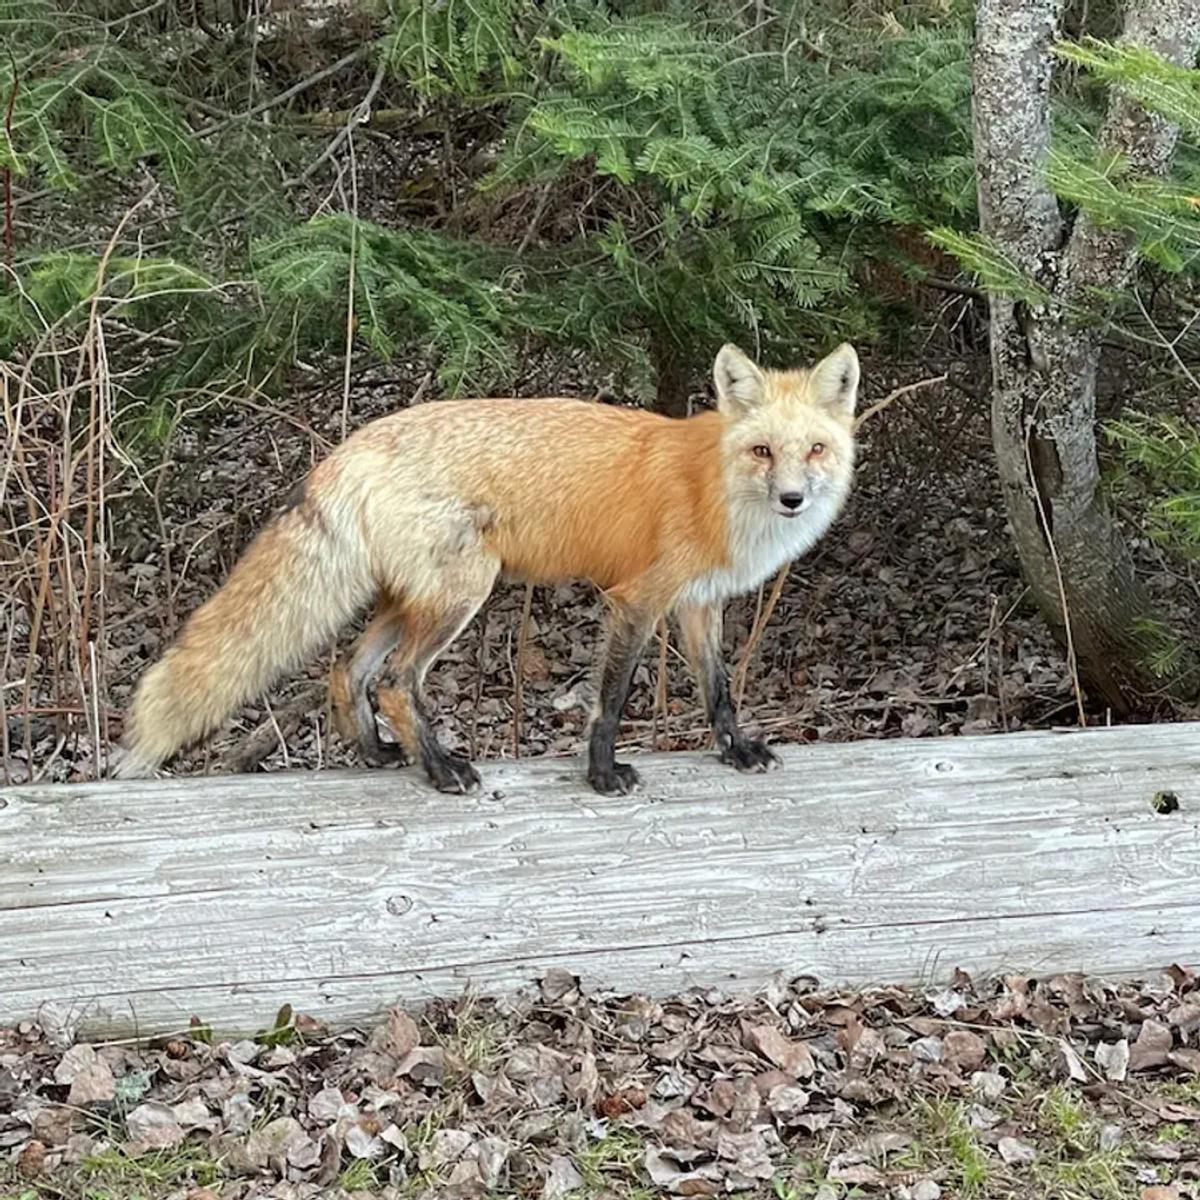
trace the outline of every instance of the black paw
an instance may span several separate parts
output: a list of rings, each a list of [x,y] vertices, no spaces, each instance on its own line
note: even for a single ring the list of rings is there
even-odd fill
[[[359,749],[364,762],[371,767],[380,767],[391,764],[396,764],[402,766],[408,765],[409,758],[403,747],[396,743],[384,742],[380,740],[372,744],[366,743],[360,743]]]
[[[588,774],[588,780],[593,789],[603,795],[626,795],[631,793],[640,785],[640,777],[634,768],[626,764],[614,763],[609,767],[591,767]]]
[[[445,755],[426,762],[426,769],[432,783],[441,792],[455,794],[468,794],[478,789],[481,784],[481,778],[468,760],[450,755]]]
[[[764,742],[750,739],[738,739],[722,750],[719,759],[724,763],[735,766],[739,771],[761,773],[771,770],[780,764],[780,759],[768,747]]]

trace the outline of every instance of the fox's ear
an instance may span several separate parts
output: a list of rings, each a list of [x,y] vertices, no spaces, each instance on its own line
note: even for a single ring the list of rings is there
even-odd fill
[[[719,410],[726,412],[744,412],[761,403],[765,394],[765,381],[762,371],[746,354],[733,344],[727,343],[720,349],[714,364],[713,375]]]
[[[812,368],[810,379],[810,388],[816,402],[848,418],[854,414],[860,377],[860,367],[857,353],[850,344],[844,342]]]

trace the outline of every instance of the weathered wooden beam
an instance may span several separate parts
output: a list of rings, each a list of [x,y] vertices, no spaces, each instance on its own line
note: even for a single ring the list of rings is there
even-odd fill
[[[551,760],[483,764],[485,792],[466,799],[434,794],[412,771],[298,772],[0,790],[0,1022],[31,1017],[45,1001],[73,1011],[93,1034],[183,1028],[193,1013],[227,1031],[266,1026],[282,1003],[336,1022],[366,1018],[385,1004],[476,990],[508,992],[558,965],[581,975],[589,985],[660,993],[694,985],[751,989],[777,971],[848,984],[942,979],[957,965],[972,972],[1081,970],[1111,976],[1150,972],[1174,962],[1200,968],[1200,723],[1059,733],[823,745],[784,748],[785,769],[765,777],[741,777],[703,753],[640,758],[646,785],[634,798],[600,798],[585,789],[576,762]],[[1156,812],[1155,796],[1176,795],[1178,811]]]

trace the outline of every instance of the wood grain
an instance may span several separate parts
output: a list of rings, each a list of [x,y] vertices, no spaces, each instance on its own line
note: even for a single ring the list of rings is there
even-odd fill
[[[413,771],[296,772],[0,790],[0,1023],[32,1016],[47,1001],[74,1012],[88,1033],[163,1032],[184,1026],[192,1013],[231,1033],[264,1027],[283,1002],[335,1023],[363,1019],[390,1003],[475,990],[508,991],[530,983],[551,966],[567,967],[593,986],[660,993],[695,985],[750,990],[777,972],[815,975],[828,984],[942,980],[957,965],[973,972],[1082,970],[1112,976],[1152,972],[1174,962],[1200,968],[1200,723],[1088,731],[782,748],[785,768],[766,777],[742,777],[703,753],[640,757],[646,790],[631,798],[600,798],[585,789],[577,764],[566,759],[483,764],[484,793],[463,799],[434,794]],[[1180,810],[1160,816],[1151,801],[1165,789],[1178,794]]]

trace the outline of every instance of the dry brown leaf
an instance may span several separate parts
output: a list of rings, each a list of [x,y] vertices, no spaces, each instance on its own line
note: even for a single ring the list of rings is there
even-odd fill
[[[745,1032],[745,1043],[752,1049],[796,1079],[810,1079],[815,1071],[815,1062],[811,1051],[805,1042],[790,1039],[774,1026],[765,1024],[747,1028]]]
[[[84,1107],[91,1103],[112,1101],[115,1095],[116,1082],[110,1067],[101,1059],[80,1068],[72,1079],[68,1096],[68,1103],[77,1107]]]
[[[126,1116],[126,1125],[135,1153],[141,1153],[148,1149],[165,1149],[179,1144],[186,1135],[174,1116],[172,1109],[161,1102],[151,1101],[140,1105]]]
[[[412,1051],[420,1045],[420,1031],[414,1019],[404,1010],[394,1006],[388,1012],[384,1021],[373,1033],[369,1043],[370,1047],[379,1052],[387,1054],[399,1061],[405,1060]]]
[[[1144,1021],[1138,1036],[1130,1049],[1129,1070],[1133,1072],[1159,1067],[1168,1062],[1168,1054],[1173,1044],[1173,1036],[1170,1029],[1154,1019]]]

